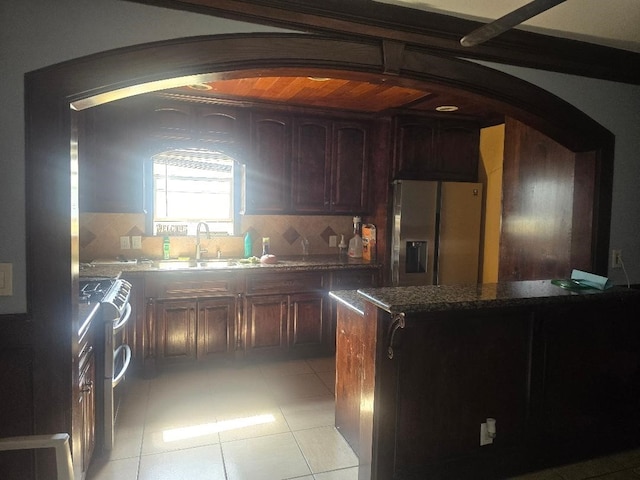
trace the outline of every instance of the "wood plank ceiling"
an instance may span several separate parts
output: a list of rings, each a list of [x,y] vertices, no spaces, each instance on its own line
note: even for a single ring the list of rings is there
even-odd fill
[[[461,93],[438,91],[422,85],[402,85],[390,84],[382,77],[373,76],[369,78],[342,78],[295,75],[277,75],[272,72],[264,76],[252,76],[240,78],[230,78],[172,89],[170,93],[216,99],[258,102],[268,104],[285,104],[289,106],[344,110],[375,115],[384,115],[390,113],[438,113],[436,108],[444,106],[456,106],[457,111],[448,114],[474,119],[485,125],[495,124],[502,121],[503,116],[481,98],[472,98]]]

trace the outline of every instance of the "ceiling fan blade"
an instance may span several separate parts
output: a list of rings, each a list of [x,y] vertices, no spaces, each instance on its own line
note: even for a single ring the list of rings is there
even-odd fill
[[[478,45],[496,36],[501,34],[515,26],[567,0],[534,0],[529,3],[515,10],[496,20],[477,29],[465,36],[460,41],[461,45],[467,47]]]

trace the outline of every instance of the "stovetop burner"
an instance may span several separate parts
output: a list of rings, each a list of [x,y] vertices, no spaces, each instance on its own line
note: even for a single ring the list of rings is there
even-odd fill
[[[80,280],[79,303],[95,303],[99,302],[103,299],[114,283],[114,279],[110,278],[94,278],[90,279],[84,279]]]

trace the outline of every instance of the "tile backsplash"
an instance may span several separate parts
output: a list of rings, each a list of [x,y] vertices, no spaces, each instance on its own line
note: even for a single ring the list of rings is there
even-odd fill
[[[207,250],[204,256],[215,257],[219,249],[222,257],[242,257],[244,253],[244,235],[248,230],[253,241],[253,255],[260,256],[262,249],[262,237],[270,237],[270,251],[276,255],[285,256],[302,254],[301,238],[306,237],[309,243],[309,254],[329,254],[338,252],[337,247],[329,247],[329,237],[336,234],[338,243],[342,234],[346,242],[352,236],[352,216],[291,216],[287,215],[251,216],[241,216],[241,236],[202,237],[201,242],[202,248]],[[161,258],[163,237],[145,236],[145,214],[83,213],[80,217],[80,262],[88,262],[100,258],[114,258],[120,255],[130,258],[146,258],[157,259]],[[171,237],[171,257],[193,257],[195,253],[195,237]],[[120,249],[120,240],[122,236],[142,236],[141,249]]]

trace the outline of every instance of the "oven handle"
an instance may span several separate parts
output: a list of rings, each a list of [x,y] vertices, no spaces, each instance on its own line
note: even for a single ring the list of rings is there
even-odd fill
[[[132,355],[131,349],[128,344],[123,344],[118,347],[114,352],[114,361],[120,353],[124,350],[124,354],[125,356],[123,365],[121,370],[118,374],[114,376],[112,383],[112,387],[115,388],[122,380],[130,364],[131,359]]]
[[[113,333],[114,335],[118,333],[125,325],[128,321],[131,314],[132,309],[130,303],[125,304],[125,313],[118,323],[113,326]]]

